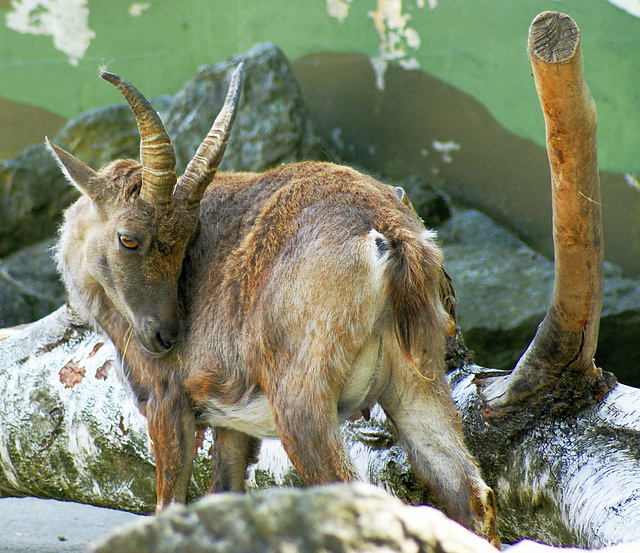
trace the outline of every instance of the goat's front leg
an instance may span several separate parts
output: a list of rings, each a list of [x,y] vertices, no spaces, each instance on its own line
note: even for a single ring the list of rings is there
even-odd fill
[[[147,403],[146,412],[149,433],[156,465],[157,479],[157,495],[156,512],[160,511],[169,504],[175,502],[186,502],[188,488],[191,476],[195,442],[195,418],[188,398],[181,389],[173,391],[166,390],[162,393],[154,392]]]
[[[260,440],[237,430],[219,427],[213,429],[213,444],[211,450],[212,472],[212,481],[209,493],[225,491],[244,491],[247,467],[251,464],[256,462],[260,447]]]
[[[311,370],[299,372],[293,371],[278,380],[276,389],[271,391],[269,400],[281,443],[292,463],[307,484],[326,484],[334,482],[347,482],[359,480],[360,478],[340,433],[337,412],[337,394],[323,381],[309,376],[320,371]]]

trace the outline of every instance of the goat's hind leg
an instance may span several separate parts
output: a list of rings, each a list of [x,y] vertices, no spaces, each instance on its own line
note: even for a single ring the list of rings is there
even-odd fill
[[[360,478],[340,433],[337,411],[337,397],[328,384],[319,377],[315,367],[307,370],[289,371],[278,381],[276,389],[270,394],[270,403],[280,440],[291,462],[308,485],[356,481]]]
[[[213,443],[211,451],[212,471],[212,481],[209,493],[228,491],[244,491],[245,485],[246,472],[249,465],[256,462],[261,443],[259,439],[239,431],[227,428],[218,427],[213,429]]]
[[[450,516],[474,532],[486,538],[495,545],[499,544],[496,528],[496,514],[493,492],[483,481],[476,464],[464,444],[459,415],[450,394],[450,390],[443,375],[438,373],[430,383],[414,373],[396,381],[383,393],[379,402],[396,427],[399,442],[406,448],[413,470],[417,477],[429,487],[444,507]]]

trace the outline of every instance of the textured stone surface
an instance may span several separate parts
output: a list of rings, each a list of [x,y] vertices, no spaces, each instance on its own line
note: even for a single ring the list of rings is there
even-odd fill
[[[477,553],[491,553],[497,551],[489,543],[469,532],[434,509],[427,507],[409,507],[378,488],[361,484],[299,489],[282,489],[265,491],[251,495],[223,494],[208,496],[189,506],[174,506],[152,519],[139,521],[94,545],[92,551],[99,553],[117,551],[121,553],[155,552],[159,553],[198,552],[232,553],[253,552],[311,553],[316,552],[381,552],[416,553],[420,552]]]
[[[317,159],[321,157],[321,146],[303,100],[299,86],[293,75],[289,62],[278,48],[271,44],[257,44],[244,56],[224,64],[202,67],[196,77],[185,84],[181,91],[175,96],[167,115],[167,129],[176,150],[178,175],[182,172],[209,130],[224,101],[228,88],[231,71],[240,60],[244,60],[244,83],[238,113],[226,153],[221,164],[221,169],[228,169],[259,172],[279,164],[302,160]]]
[[[60,221],[61,211],[78,196],[67,183],[45,146],[41,144],[28,149],[13,159],[0,162],[0,258],[28,245],[54,235]]]
[[[30,322],[41,318],[60,307],[66,299],[66,292],[58,274],[53,257],[54,238],[50,238],[27,247],[0,260],[0,328],[8,327]]]
[[[458,211],[437,230],[444,249],[446,266],[452,278],[459,300],[457,315],[467,345],[476,353],[475,360],[479,365],[511,370],[528,345],[544,316],[551,297],[554,274],[553,263],[528,247],[485,215],[475,210]],[[621,269],[605,262],[603,304],[596,364],[613,373],[624,383],[640,388],[640,351],[634,344],[640,334],[640,280],[623,277]]]

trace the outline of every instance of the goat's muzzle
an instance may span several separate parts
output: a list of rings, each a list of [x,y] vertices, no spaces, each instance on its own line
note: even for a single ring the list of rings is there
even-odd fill
[[[170,353],[174,348],[179,336],[179,325],[178,320],[169,320],[161,321],[151,318],[146,318],[136,331],[136,335],[143,349],[150,355],[154,357],[162,357]]]

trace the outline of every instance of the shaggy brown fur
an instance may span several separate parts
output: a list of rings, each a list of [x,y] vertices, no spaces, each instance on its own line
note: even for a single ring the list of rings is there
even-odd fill
[[[432,236],[398,199],[392,189],[344,166],[313,162],[281,166],[262,174],[218,173],[196,208],[174,194],[172,204],[154,205],[141,196],[141,166],[134,161],[117,161],[95,174],[68,153],[51,146],[67,174],[84,194],[66,213],[58,251],[59,266],[76,311],[109,335],[121,353],[126,376],[147,419],[157,467],[158,508],[186,499],[197,427],[214,426],[212,491],[243,490],[246,468],[257,456],[260,438],[278,436],[296,469],[310,485],[360,478],[341,438],[338,424],[379,402],[397,429],[398,439],[406,446],[417,477],[431,486],[453,518],[496,542],[494,498],[464,445],[459,420],[444,375],[444,339],[449,319],[441,304],[442,256]]]

